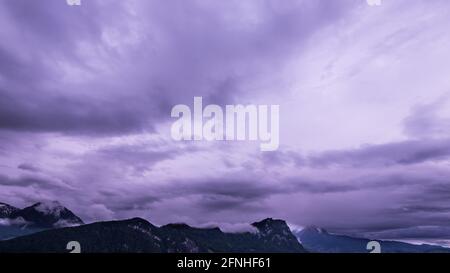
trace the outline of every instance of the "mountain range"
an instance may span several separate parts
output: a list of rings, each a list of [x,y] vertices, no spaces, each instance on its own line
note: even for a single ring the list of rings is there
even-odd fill
[[[368,252],[367,247],[368,243],[373,240],[370,239],[353,237],[344,235],[332,234],[322,228],[312,227],[308,227],[301,230],[293,231],[294,234],[308,251],[320,253],[357,253]],[[424,244],[420,245],[404,243],[404,242],[381,240],[376,240],[380,245],[380,249],[382,253],[431,253],[442,252],[449,253],[450,249],[439,246]]]
[[[159,227],[141,218],[134,218],[125,220],[98,222],[86,224],[79,217],[56,201],[50,202],[39,202],[28,207],[22,209],[0,202],[0,253],[40,253],[63,253],[68,252],[67,244],[72,241],[79,242],[82,252],[87,253],[155,253],[207,253],[211,252],[234,253],[300,253],[307,252],[330,253],[368,253],[367,244],[372,240],[328,233],[325,229],[314,227],[309,227],[299,230],[291,230],[285,221],[271,218],[250,224],[255,231],[231,233],[224,232],[219,228],[196,228],[183,223],[169,224]],[[448,248],[430,245],[417,245],[400,242],[379,240],[381,251],[387,253],[392,252],[399,253],[450,252]]]
[[[203,229],[191,227],[185,224],[173,224],[157,227],[142,218],[134,218],[129,220],[101,222],[79,226],[48,230],[0,242],[0,253],[14,253],[21,252],[34,253],[52,253],[67,252],[66,247],[69,241],[76,241],[80,244],[82,253],[128,253],[208,253],[212,252],[233,253],[239,252],[254,253],[272,253],[279,252],[286,253],[293,252],[297,253],[305,251],[294,235],[290,231],[286,223],[281,220],[268,219],[252,224],[258,232],[224,233],[218,228],[209,228]]]

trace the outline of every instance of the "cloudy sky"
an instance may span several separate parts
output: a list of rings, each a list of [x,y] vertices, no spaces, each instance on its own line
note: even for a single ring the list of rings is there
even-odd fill
[[[141,216],[156,224],[183,222],[198,226],[215,225],[234,227],[267,217],[284,218],[293,226],[317,225],[336,232],[384,238],[436,242],[450,241],[450,3],[446,0],[383,0],[381,6],[368,6],[365,0],[290,0],[214,1],[82,0],[82,6],[68,6],[64,0],[0,0],[0,201],[21,207],[40,200],[58,200],[88,222]],[[273,152],[261,152],[257,142],[174,142],[170,135],[172,106],[180,103],[192,105],[194,96],[202,96],[206,103],[225,104],[280,104],[280,148]]]

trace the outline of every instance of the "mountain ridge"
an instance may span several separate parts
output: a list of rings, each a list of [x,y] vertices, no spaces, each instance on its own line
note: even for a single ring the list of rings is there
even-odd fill
[[[266,230],[258,229],[258,233],[245,232],[237,233],[226,233],[217,228],[196,228],[185,225],[167,225],[158,227],[141,218],[132,218],[124,220],[99,222],[73,227],[68,227],[43,231],[5,241],[0,241],[0,253],[31,252],[51,253],[68,252],[65,248],[67,243],[74,240],[79,242],[83,252],[92,253],[101,253],[118,252],[123,253],[131,252],[188,253],[208,253],[212,252],[227,253],[245,252],[250,253],[282,252],[286,253],[290,252],[297,253],[306,251],[291,232],[287,233],[279,233],[279,228],[286,230],[287,226],[263,224],[265,228],[270,228],[272,232],[268,234]],[[255,224],[263,223],[264,220]]]
[[[0,241],[0,252],[67,252],[65,245],[68,241],[76,240],[80,242],[85,252],[175,252],[179,253],[194,252],[247,252],[251,253],[264,252],[307,252],[334,253],[367,253],[367,243],[372,240],[365,238],[360,238],[330,233],[325,229],[315,226],[309,226],[299,230],[291,230],[285,220],[268,218],[250,224],[254,230],[235,232],[224,232],[218,227],[199,228],[183,223],[171,223],[160,226],[155,226],[147,220],[138,217],[122,220],[96,222],[85,225],[82,219],[56,201],[46,202],[38,202],[22,209],[0,202]],[[380,243],[382,252],[450,252],[448,248],[426,244],[416,245],[396,241],[376,240]]]

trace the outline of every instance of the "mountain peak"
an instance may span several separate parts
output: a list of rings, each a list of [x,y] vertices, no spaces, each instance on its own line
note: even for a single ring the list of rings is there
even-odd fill
[[[57,201],[42,201],[22,209],[0,202],[0,240],[13,238],[19,236],[28,234],[47,229],[65,227],[83,225],[83,221],[72,212]]]
[[[8,218],[13,214],[19,210],[19,209],[15,207],[5,203],[0,202],[0,218]]]
[[[58,201],[42,201],[34,204],[31,207],[42,213],[47,214],[53,214],[57,216],[58,216],[62,213],[61,212],[65,210],[65,206],[64,208]]]
[[[185,223],[170,223],[163,226],[163,227],[167,228],[180,229],[191,229],[192,227]]]
[[[139,226],[143,227],[152,226],[153,228],[153,224],[152,224],[148,221],[142,218],[138,217],[134,217],[126,220],[118,220],[115,222],[122,222],[127,224],[128,225]]]
[[[264,219],[258,222],[255,222],[251,225],[265,224],[283,223],[286,224],[286,222],[284,220],[271,218],[267,218],[265,219]]]
[[[303,252],[304,250],[300,243],[299,243],[297,239],[292,233],[286,221],[278,219],[268,218],[261,221],[252,223],[252,225],[258,229],[258,236],[263,239],[266,244],[281,246],[284,248],[290,248],[297,249],[298,252]]]
[[[290,230],[287,224],[284,220],[269,218],[267,218],[261,221],[252,223],[252,226],[256,227],[260,232],[265,233],[269,233],[281,231],[284,232],[289,231],[290,233]]]
[[[73,226],[77,225],[84,224],[82,220],[71,211],[62,205],[57,201],[42,201],[34,204],[21,210],[19,210],[12,215],[13,218],[21,217],[28,222],[32,223],[34,226],[45,227],[45,228]]]

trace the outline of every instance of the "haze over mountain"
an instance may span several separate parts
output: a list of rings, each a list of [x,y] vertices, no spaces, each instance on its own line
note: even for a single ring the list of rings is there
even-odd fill
[[[324,253],[368,253],[367,244],[374,240],[363,238],[359,238],[348,236],[328,233],[325,229],[314,227],[308,227],[301,230],[293,232],[305,248],[307,250],[311,252]],[[443,252],[449,253],[450,249],[439,246],[426,244],[418,245],[395,241],[375,240],[381,244],[381,253],[420,253]]]

